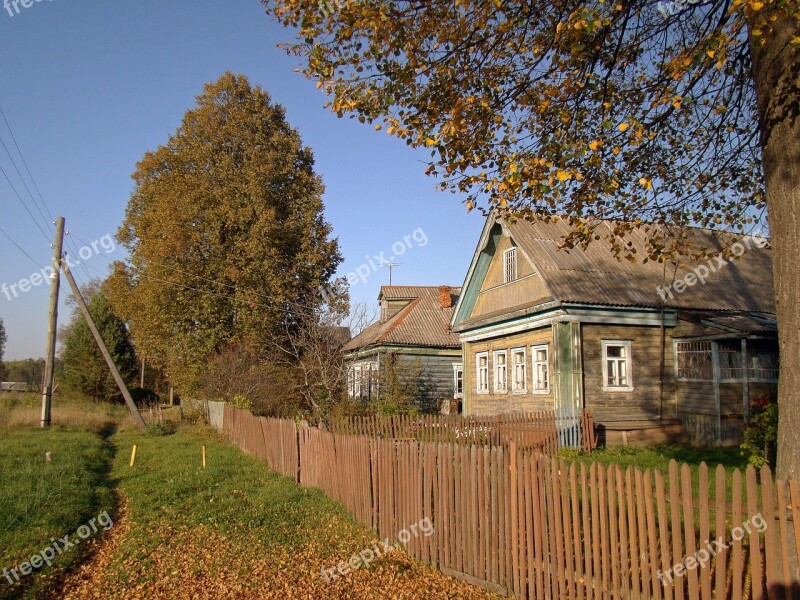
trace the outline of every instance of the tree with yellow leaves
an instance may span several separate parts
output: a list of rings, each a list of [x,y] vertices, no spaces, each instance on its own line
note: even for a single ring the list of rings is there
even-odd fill
[[[440,177],[442,188],[464,194],[467,208],[495,209],[513,218],[548,218],[567,214],[574,226],[564,245],[584,245],[597,239],[596,226],[601,219],[616,220],[609,242],[620,258],[663,261],[704,251],[688,247],[683,228],[694,225],[747,233],[768,219],[772,239],[781,351],[779,473],[800,478],[800,297],[798,222],[800,218],[800,52],[800,5],[797,0],[351,0],[325,4],[312,0],[271,0],[266,7],[282,24],[298,29],[298,38],[286,48],[303,59],[303,69],[330,97],[330,108],[340,116],[348,114],[404,140],[411,146],[431,149],[428,173]],[[625,237],[635,227],[649,231],[647,256],[635,256]]]
[[[153,366],[163,368],[180,392],[190,394],[197,389],[199,378],[213,353],[234,344],[247,344],[255,356],[269,352],[298,321],[298,315],[321,303],[319,288],[326,286],[341,260],[337,240],[331,238],[331,226],[323,219],[322,181],[314,171],[312,151],[303,145],[298,133],[286,122],[283,107],[272,103],[268,92],[250,84],[245,76],[226,73],[217,82],[206,85],[195,106],[185,114],[182,124],[165,145],[143,156],[133,177],[136,184],[117,237],[130,253],[127,263],[117,263],[107,285],[108,294],[119,314],[129,323],[138,351]]]

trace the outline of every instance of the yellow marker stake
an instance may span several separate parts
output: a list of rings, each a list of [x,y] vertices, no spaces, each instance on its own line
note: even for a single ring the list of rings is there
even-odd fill
[[[206,449],[205,445],[202,445],[202,464],[203,468],[206,468]]]
[[[130,462],[130,467],[133,467],[135,462],[136,455],[137,449],[137,445],[133,444],[132,452]]]

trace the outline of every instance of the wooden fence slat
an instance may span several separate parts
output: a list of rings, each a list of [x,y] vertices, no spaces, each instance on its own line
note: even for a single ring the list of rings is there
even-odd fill
[[[698,479],[699,477],[699,508],[700,530],[698,557],[705,557],[705,562],[700,564],[699,568],[700,586],[701,596],[703,600],[712,600],[712,586],[711,573],[712,569],[711,556],[709,551],[710,539],[710,526],[709,503],[708,494],[709,490],[708,473],[708,468],[705,462],[702,462],[699,468]]]
[[[695,528],[695,523],[691,479],[691,472],[689,466],[685,464],[681,467],[682,502],[683,512],[686,557],[685,562],[688,582],[689,598],[692,599],[699,598],[699,589],[698,566],[696,555],[697,550]]]
[[[565,568],[565,545],[563,528],[560,477],[559,466],[555,460],[551,460],[551,479],[552,487],[550,491],[553,501],[552,505],[553,509],[554,536],[553,540],[556,552],[556,569],[555,573],[559,598],[564,598],[567,596],[566,585],[567,585]]]
[[[781,552],[783,569],[782,573],[783,577],[782,582],[783,589],[786,590],[785,594],[788,598],[792,584],[791,567],[790,563],[791,559],[789,548],[789,529],[786,516],[787,509],[786,496],[787,488],[782,480],[776,480],[776,491],[777,507],[779,523],[779,536],[781,544]]]
[[[642,597],[646,600],[651,599],[649,570],[650,564],[650,556],[647,535],[647,531],[645,505],[645,494],[644,489],[643,474],[639,469],[635,469],[635,491],[634,496],[636,504],[635,509],[637,520],[638,542],[638,547],[640,551],[638,558],[640,566],[640,584]],[[651,495],[646,498],[652,499]]]
[[[619,465],[615,465],[615,471],[617,498],[617,511],[619,535],[620,559],[621,569],[620,573],[621,585],[621,598],[631,598],[630,579],[630,551],[628,534],[627,511],[627,504],[625,498],[625,482],[622,471]]]
[[[560,482],[559,494],[561,501],[562,529],[564,541],[565,555],[565,564],[564,581],[566,588],[566,597],[570,600],[574,600],[574,586],[575,582],[574,567],[574,556],[569,555],[574,554],[575,546],[572,541],[572,526],[571,509],[569,487],[569,473],[566,462],[563,458],[558,463],[558,475]]]
[[[764,596],[764,588],[762,574],[762,567],[761,554],[758,531],[751,527],[748,539],[748,551],[750,559],[751,591],[751,596],[753,600],[763,600]],[[759,512],[758,505],[758,488],[755,469],[752,465],[749,465],[746,470],[747,505],[748,513],[746,523],[755,515]],[[744,525],[738,522],[734,522],[733,527]]]
[[[669,466],[669,494],[671,517],[671,530],[673,546],[672,561],[670,569],[674,576],[674,590],[676,600],[683,600],[685,582],[682,566],[680,575],[676,572],[678,564],[682,565],[685,558],[682,543],[682,529],[680,509],[681,508],[679,470],[676,461],[671,460]]]
[[[600,527],[600,554],[602,561],[600,572],[602,575],[602,582],[601,587],[603,598],[609,598],[611,593],[613,593],[609,580],[610,568],[610,538],[608,520],[608,511],[606,501],[607,486],[606,479],[607,478],[605,469],[602,464],[592,464],[597,467],[596,474],[597,474],[596,485],[599,491],[598,503]]]
[[[580,599],[584,598],[583,577],[582,543],[581,534],[581,517],[578,496],[579,489],[577,475],[576,465],[574,462],[569,465],[569,478],[570,502],[572,521],[572,535],[574,560],[573,571],[573,575],[575,590],[575,597]]]
[[[777,540],[775,534],[775,514],[773,494],[773,484],[770,468],[765,466],[760,470],[762,497],[762,509],[761,514],[767,525],[764,531],[765,543],[766,577],[767,592],[770,600],[776,600],[783,597],[783,593],[779,594],[777,586],[780,584],[779,577]],[[750,515],[751,527],[755,527],[754,520],[755,514]]]
[[[718,465],[715,475],[716,483],[715,491],[716,519],[715,532],[718,540],[722,540],[722,547],[715,543],[716,553],[714,557],[715,581],[716,597],[727,597],[727,557],[728,553],[726,517],[727,512],[726,501],[726,471],[722,465]]]
[[[557,559],[555,532],[555,522],[552,489],[552,473],[549,462],[543,457],[539,458],[540,487],[543,501],[543,514],[542,525],[546,556],[544,563],[545,571],[545,582],[546,594],[553,598],[559,598]]]
[[[582,580],[579,578],[579,585],[582,582],[586,600],[594,600],[594,587],[593,583],[596,574],[593,571],[593,560],[592,556],[594,545],[594,540],[591,519],[591,503],[590,492],[588,487],[587,470],[585,463],[581,462],[580,467],[581,501],[581,513],[583,533],[584,557],[584,568]]]
[[[732,565],[732,573],[731,596],[732,600],[740,600],[744,597],[743,576],[744,562],[743,553],[743,544],[741,538],[737,539],[733,537]],[[733,474],[732,485],[733,485],[732,498],[732,526],[737,526],[742,523],[742,477],[740,469],[736,469]]]
[[[535,563],[533,535],[534,534],[533,513],[533,458],[531,453],[525,453],[523,461],[523,471],[524,479],[523,484],[524,500],[524,531],[522,536],[524,548],[521,555],[525,558],[525,565],[523,569],[525,582],[523,598],[535,598],[534,586],[535,576]]]
[[[535,598],[545,598],[545,589],[547,584],[544,578],[544,560],[546,537],[543,523],[544,517],[544,506],[543,489],[541,485],[541,469],[540,454],[536,451],[531,459],[532,475],[531,479],[533,516],[532,526],[533,534],[533,556],[531,562],[534,566],[535,572],[535,582],[530,582],[531,587],[535,585]]]
[[[609,514],[609,527],[611,542],[611,561],[612,587],[613,597],[618,600],[626,598],[622,595],[622,588],[620,580],[621,571],[620,566],[620,554],[619,550],[620,546],[619,537],[618,509],[616,487],[618,465],[609,465],[607,472],[608,501],[607,510]]]
[[[659,575],[660,571],[659,566],[659,548],[657,544],[658,535],[657,537],[656,514],[655,503],[657,503],[657,492],[654,492],[651,470],[647,469],[644,473],[643,479],[645,506],[647,529],[647,540],[649,551],[650,562],[649,567],[652,590],[652,597],[656,600],[661,600],[663,584]]]
[[[629,542],[628,546],[631,570],[632,596],[634,600],[639,600],[641,597],[641,591],[640,558],[638,542],[638,524],[634,499],[635,477],[633,468],[630,466],[626,469],[625,476],[625,486],[628,524]]]

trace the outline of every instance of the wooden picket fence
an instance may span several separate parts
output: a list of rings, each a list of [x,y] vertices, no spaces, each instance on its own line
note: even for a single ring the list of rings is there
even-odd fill
[[[590,413],[586,411],[575,417],[558,416],[551,410],[492,416],[469,416],[443,415],[346,417],[332,420],[327,426],[332,433],[407,440],[484,445],[506,445],[513,440],[518,447],[537,448],[547,454],[555,453],[560,447],[560,432],[571,428],[580,431],[580,447],[587,452],[596,446],[594,422]]]
[[[297,478],[299,461],[298,432],[294,421],[285,419],[278,419],[254,416],[248,411],[234,409],[225,404],[224,410],[223,425],[225,434],[245,452],[266,461],[269,467],[273,470],[289,477]]]
[[[731,477],[720,465],[712,474],[705,465],[700,466],[696,491],[689,466],[671,462],[668,473],[612,465],[572,463],[517,445],[460,444],[331,432],[304,426],[295,428],[296,465],[294,475],[302,485],[320,488],[343,505],[361,522],[383,537],[396,540],[399,531],[428,518],[435,528],[431,536],[412,536],[404,546],[410,555],[445,572],[500,594],[520,598],[587,600],[728,600],[794,598],[798,593],[796,556],[800,545],[800,487],[797,482],[774,481],[768,468],[733,472]],[[243,450],[263,456],[268,463],[292,454],[287,428],[255,428],[261,420],[245,412],[225,407],[224,430]],[[265,446],[286,447],[267,451]]]

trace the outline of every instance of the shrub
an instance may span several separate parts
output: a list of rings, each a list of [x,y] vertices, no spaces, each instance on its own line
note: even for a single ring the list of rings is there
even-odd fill
[[[767,465],[774,467],[777,454],[778,404],[770,400],[768,396],[759,396],[752,401],[750,422],[744,431],[744,441],[741,446],[742,455],[747,457],[749,463],[758,468]]]

